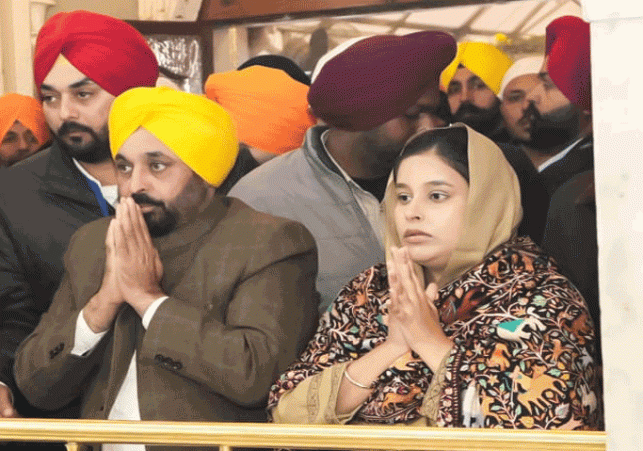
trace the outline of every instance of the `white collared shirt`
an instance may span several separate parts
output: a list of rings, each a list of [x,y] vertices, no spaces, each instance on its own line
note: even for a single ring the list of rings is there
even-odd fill
[[[561,160],[584,138],[581,137],[566,148],[539,165],[537,169],[539,173],[551,165]]]
[[[104,186],[85,169],[76,159],[72,159],[74,163],[81,173],[87,178],[97,184],[102,194],[105,199],[111,206],[115,206],[118,198],[118,192],[117,185],[108,185]]]
[[[136,373],[136,351],[134,352],[124,380],[117,394],[116,398],[108,416],[109,420],[141,420],[138,399],[138,391]],[[86,355],[92,351],[107,332],[96,333],[86,324],[82,309],[77,318],[74,346],[70,353],[77,356]],[[145,446],[141,444],[103,444],[102,451],[145,451]],[[142,318],[142,326],[147,329],[155,313],[160,306],[168,297],[164,296],[155,300],[148,308]]]

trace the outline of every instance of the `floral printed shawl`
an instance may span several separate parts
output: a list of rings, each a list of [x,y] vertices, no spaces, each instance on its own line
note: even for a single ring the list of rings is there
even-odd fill
[[[602,413],[598,379],[600,370],[594,362],[594,329],[584,301],[578,291],[559,271],[553,260],[549,259],[527,238],[517,238],[501,246],[485,258],[483,262],[440,290],[437,304],[445,333],[456,343],[440,371],[436,421],[438,426],[475,427],[598,429],[602,424]],[[270,390],[269,409],[276,405],[283,394],[295,388],[300,382],[336,364],[357,359],[384,341],[387,335],[387,304],[389,292],[385,265],[381,264],[367,270],[356,277],[343,289],[329,311],[323,316],[319,328],[298,362],[292,364]],[[415,353],[407,353],[380,375],[370,396],[349,422],[356,423],[410,423],[421,417],[422,403],[434,375]]]

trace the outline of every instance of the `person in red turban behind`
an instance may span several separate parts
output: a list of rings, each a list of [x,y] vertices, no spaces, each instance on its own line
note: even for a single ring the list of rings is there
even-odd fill
[[[41,104],[34,98],[14,93],[9,93],[0,97],[0,166],[9,166],[30,156],[48,144],[51,138],[44,116]]]
[[[549,130],[549,139],[558,140],[555,147],[550,147],[550,158],[541,165],[543,174],[547,174],[553,189],[542,245],[543,249],[555,259],[565,274],[581,292],[587,304],[596,330],[600,332],[600,316],[597,255],[598,250],[593,158],[593,144],[591,120],[592,101],[590,53],[590,25],[579,17],[563,16],[552,21],[546,28],[546,58],[540,75],[541,81],[528,96],[532,101],[533,122],[537,125],[532,127],[532,140],[542,139],[543,131]],[[597,333],[598,358],[601,362],[601,334]]]
[[[590,64],[590,25],[582,19],[574,16],[562,16],[553,21],[546,27],[546,47],[544,63],[538,75],[538,84],[527,94],[523,103],[523,116],[529,123],[529,137],[528,146],[542,156],[541,161],[537,169],[541,175],[550,196],[563,184],[576,174],[593,168],[593,157],[591,133],[591,87]]]
[[[154,86],[158,76],[158,63],[144,37],[133,27],[122,21],[108,16],[85,11],[60,12],[46,21],[36,39],[34,58],[35,83],[42,101],[45,119],[54,136],[53,144],[27,161],[4,170],[0,182],[0,302],[0,417],[31,416],[77,416],[78,409],[71,405],[60,411],[45,413],[30,406],[17,390],[13,376],[14,354],[18,345],[38,324],[41,314],[48,309],[63,274],[63,255],[71,236],[81,225],[112,213],[117,194],[115,171],[108,142],[107,121],[110,108],[115,97],[133,87]]]
[[[353,42],[319,61],[322,65],[308,91],[307,99],[313,115],[323,122],[309,128],[299,149],[283,154],[263,164],[240,179],[230,190],[229,195],[240,199],[257,210],[299,221],[309,229],[317,242],[319,257],[317,288],[321,295],[320,314],[328,308],[343,285],[360,270],[382,260],[384,253],[380,203],[383,197],[389,172],[407,139],[419,129],[447,125],[449,117],[440,98],[439,75],[456,55],[456,42],[450,34],[434,31],[425,31],[400,36],[378,35]]]

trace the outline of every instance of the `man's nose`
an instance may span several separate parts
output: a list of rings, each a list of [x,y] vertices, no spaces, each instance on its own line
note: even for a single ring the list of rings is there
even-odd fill
[[[538,83],[527,93],[523,99],[523,108],[526,108],[530,103],[539,104],[541,100],[543,92],[544,92],[544,88],[542,83]]]
[[[18,139],[18,141],[19,149],[28,151],[30,148],[30,143],[24,136],[20,135]]]
[[[78,119],[78,111],[77,107],[73,101],[68,97],[70,96],[62,95],[60,103],[60,112],[59,112],[61,120],[65,121],[73,119]]]
[[[128,181],[127,187],[130,195],[136,193],[141,193],[147,191],[147,176],[144,170],[134,167],[136,168],[132,168],[132,171]]]

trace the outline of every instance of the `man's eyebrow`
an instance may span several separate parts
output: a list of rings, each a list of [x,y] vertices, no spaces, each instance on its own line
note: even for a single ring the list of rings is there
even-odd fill
[[[94,81],[87,77],[83,78],[83,79],[73,83],[68,87],[74,89],[91,84],[96,84]],[[42,84],[40,88],[42,90],[57,91],[56,89],[51,86],[46,84]]]
[[[169,159],[170,157],[162,152],[158,151],[150,151],[145,153],[145,155],[149,158],[167,158]]]
[[[74,89],[84,86],[85,86],[89,84],[95,84],[95,82],[89,78],[87,77],[83,79],[68,86],[71,88]]]
[[[474,74],[472,76],[467,79],[467,83],[469,84],[481,82],[484,83],[484,82],[478,75]],[[485,84],[486,86],[486,83]]]
[[[543,81],[549,81],[550,79],[548,72],[539,72],[537,77]]]

